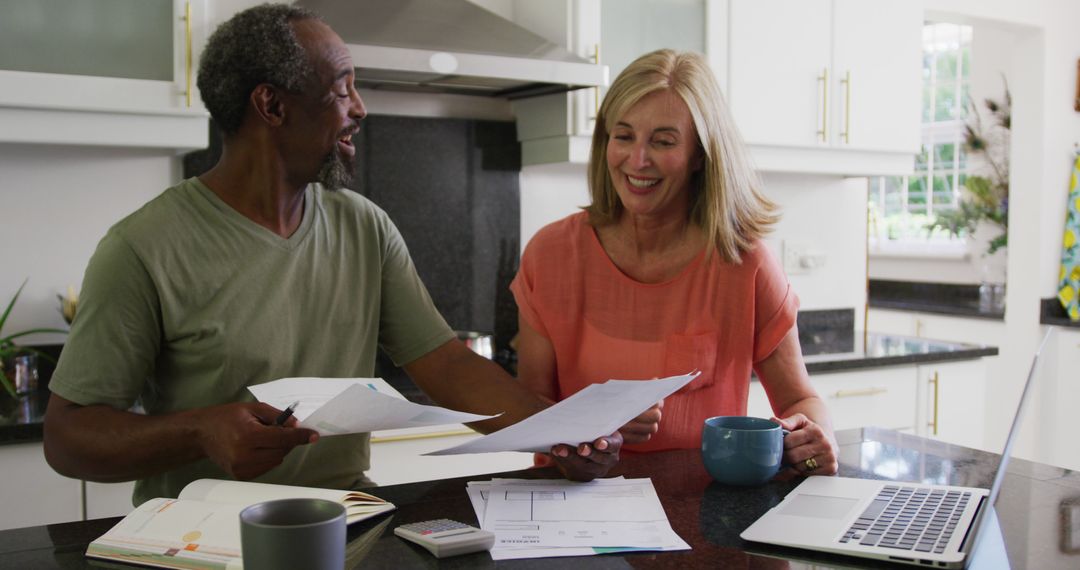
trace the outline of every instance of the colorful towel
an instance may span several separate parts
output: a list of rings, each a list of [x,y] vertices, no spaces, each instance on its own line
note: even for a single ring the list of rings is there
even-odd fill
[[[1058,297],[1067,314],[1072,321],[1080,321],[1080,185],[1078,181],[1080,177],[1080,156],[1078,154],[1071,176],[1066,212],[1066,220],[1064,234],[1061,266],[1059,274],[1059,284]]]

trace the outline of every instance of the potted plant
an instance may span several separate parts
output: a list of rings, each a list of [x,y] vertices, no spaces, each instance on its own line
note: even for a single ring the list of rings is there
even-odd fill
[[[3,387],[3,391],[7,393],[14,402],[18,397],[13,379],[8,377],[8,371],[16,356],[23,354],[36,354],[41,358],[53,361],[52,357],[33,348],[17,345],[15,340],[24,336],[37,333],[66,333],[67,331],[61,329],[47,328],[37,328],[4,335],[3,329],[9,315],[26,283],[26,279],[11,299],[0,318],[0,370],[5,371],[0,376],[0,383]]]
[[[1011,124],[1011,95],[1006,83],[1004,97],[1001,101],[987,98],[984,102],[988,115],[986,119],[990,124],[986,124],[970,98],[968,102],[970,122],[965,125],[964,147],[969,157],[978,160],[981,166],[971,169],[979,174],[968,174],[964,183],[964,194],[955,210],[939,212],[934,221],[928,225],[928,229],[942,228],[958,238],[962,232],[970,238],[984,227],[989,226],[989,234],[985,254],[989,257],[1007,246],[1008,233],[1009,179],[1009,148]]]
[[[1011,95],[1006,82],[1004,96],[1000,101],[988,98],[984,101],[985,117],[968,97],[969,121],[964,128],[964,148],[967,152],[970,172],[963,183],[964,193],[955,210],[940,212],[927,227],[932,230],[940,227],[955,236],[965,235],[972,254],[978,256],[980,273],[979,308],[986,311],[1002,311],[1005,304],[1005,252],[1008,240],[1009,177],[1009,150],[1011,127]]]

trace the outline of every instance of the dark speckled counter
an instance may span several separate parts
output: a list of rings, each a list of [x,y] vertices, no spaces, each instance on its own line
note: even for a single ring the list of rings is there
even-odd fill
[[[612,475],[651,478],[674,530],[693,547],[690,551],[662,553],[644,552],[573,558],[495,561],[483,552],[438,561],[427,552],[394,536],[391,529],[402,524],[445,517],[473,524],[477,522],[465,490],[468,480],[488,480],[495,475],[440,480],[372,489],[373,493],[397,504],[398,511],[349,527],[347,568],[647,568],[652,569],[741,568],[912,568],[905,566],[749,543],[739,538],[739,533],[787,494],[799,481],[771,482],[755,488],[731,487],[712,482],[702,465],[698,451],[690,450],[626,456]],[[1070,546],[1080,541],[1067,524],[1080,492],[1080,473],[1013,459],[997,506],[1009,561],[1013,568],[1050,569],[1080,567],[1080,554]],[[990,487],[999,456],[878,428],[839,431],[841,476],[981,487]],[[83,555],[87,544],[120,520],[111,518],[0,531],[0,568],[96,568]],[[558,474],[550,467],[496,475],[526,478],[555,478]]]

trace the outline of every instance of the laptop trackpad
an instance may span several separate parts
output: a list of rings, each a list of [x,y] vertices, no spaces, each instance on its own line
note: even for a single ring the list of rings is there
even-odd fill
[[[803,494],[798,494],[791,501],[790,499],[778,513],[787,515],[833,519],[844,518],[859,501],[859,499]]]

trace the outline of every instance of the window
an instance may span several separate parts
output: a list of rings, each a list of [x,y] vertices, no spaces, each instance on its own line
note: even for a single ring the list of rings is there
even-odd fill
[[[958,241],[942,230],[927,230],[927,225],[935,219],[935,213],[957,208],[965,180],[966,159],[963,146],[964,128],[968,96],[972,26],[927,22],[923,29],[923,83],[922,150],[916,161],[914,175],[870,178],[868,191],[869,217],[871,239],[879,248],[889,242],[921,242],[935,244],[947,244]]]

